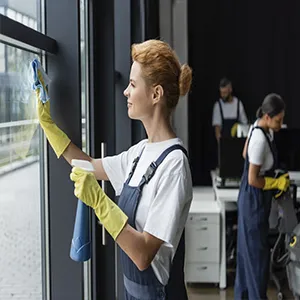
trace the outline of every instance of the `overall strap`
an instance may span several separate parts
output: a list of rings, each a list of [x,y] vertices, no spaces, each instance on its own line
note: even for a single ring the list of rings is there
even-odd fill
[[[268,136],[267,135],[265,131],[262,127],[258,126],[255,126],[252,130],[250,136],[248,140],[247,153],[247,158],[248,156],[248,152],[249,142],[250,140],[254,129],[260,129],[263,133],[265,137],[266,138],[272,154],[273,156],[274,161],[274,165],[276,165],[277,157],[277,155],[275,147]]]
[[[239,122],[240,112],[240,101],[241,100],[237,99],[237,122]]]
[[[139,161],[142,154],[144,150],[144,147],[141,152],[133,161],[132,168],[130,172],[126,181],[126,182],[128,185],[133,175]]]
[[[149,182],[154,175],[158,167],[163,161],[167,156],[170,153],[175,150],[181,150],[188,158],[188,154],[186,149],[182,146],[178,144],[176,144],[166,149],[158,158],[155,162],[152,162],[146,171],[146,172],[143,176],[141,181],[139,185],[140,186],[142,187],[144,184]]]
[[[273,147],[274,148],[270,139],[265,131],[262,127],[257,126],[254,128],[256,128],[260,129],[263,133],[265,137],[266,138],[271,151],[274,157],[274,151]]]
[[[221,116],[222,123],[223,125],[224,120],[224,116],[222,107],[221,102],[221,100],[218,100],[219,107]]]
[[[256,126],[252,128],[249,136],[247,144],[246,156],[246,160],[248,163],[249,160],[248,151],[250,140],[252,136],[252,134],[254,130],[256,127]]]

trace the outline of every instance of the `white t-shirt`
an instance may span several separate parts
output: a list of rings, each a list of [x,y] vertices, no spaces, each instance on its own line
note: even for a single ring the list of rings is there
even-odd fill
[[[237,111],[238,99],[235,97],[232,98],[234,99],[230,102],[226,102],[226,103],[222,100],[220,99],[224,119],[236,119],[237,117]],[[222,119],[220,110],[219,101],[217,101],[214,105],[213,112],[212,125],[215,126],[222,126]],[[247,124],[248,122],[244,107],[241,101],[240,100],[239,107],[239,122],[243,124]]]
[[[249,162],[252,164],[256,165],[261,166],[260,172],[262,173],[269,170],[273,167],[274,160],[272,150],[271,150],[268,142],[264,134],[261,129],[257,128],[253,130],[252,136],[248,144],[248,152]],[[268,138],[269,136],[270,141],[273,141],[274,135],[273,130],[270,129],[269,133],[267,133]],[[258,122],[258,119],[251,127],[248,134],[248,138],[249,138],[253,127],[257,126]]]
[[[169,154],[159,166],[149,183],[145,184],[136,215],[136,229],[141,232],[145,231],[158,238],[164,241],[151,264],[154,271],[159,281],[165,286],[168,282],[171,263],[179,243],[188,215],[193,195],[191,174],[188,160],[185,154],[180,150],[174,150]],[[175,144],[183,145],[182,140],[175,138],[166,141],[154,143],[148,143],[148,140],[143,140],[126,151],[116,156],[107,157],[102,160],[104,169],[111,183],[115,190],[116,195],[120,195],[124,184],[131,170],[133,161],[141,152],[144,147],[144,150],[129,184],[132,186],[137,186],[151,163],[156,160],[164,150]]]

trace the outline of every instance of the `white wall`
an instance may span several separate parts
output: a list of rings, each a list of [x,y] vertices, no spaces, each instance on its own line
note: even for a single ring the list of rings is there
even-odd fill
[[[181,63],[188,63],[188,34],[187,11],[187,0],[160,0],[160,34],[162,39],[170,44],[174,49],[179,57]],[[178,137],[182,139],[185,145],[188,149],[188,98],[186,95],[185,97],[181,97],[176,110],[174,114],[173,125]]]

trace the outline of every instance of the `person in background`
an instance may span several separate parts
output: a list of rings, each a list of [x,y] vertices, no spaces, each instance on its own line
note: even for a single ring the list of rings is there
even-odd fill
[[[215,136],[218,142],[221,137],[235,137],[237,133],[237,127],[238,123],[247,124],[248,122],[244,107],[242,101],[236,97],[232,95],[232,84],[230,80],[226,78],[222,78],[219,85],[220,94],[220,98],[215,104],[213,109],[212,124],[215,129]]]
[[[276,147],[274,141],[273,132],[279,131],[282,125],[285,112],[285,105],[281,97],[276,94],[269,94],[265,98],[257,113],[257,120],[252,127],[245,143],[243,154],[245,161],[238,198],[238,220],[237,253],[237,262],[234,297],[235,300],[249,299],[250,300],[258,300],[267,299],[267,289],[269,276],[270,250],[268,243],[269,221],[270,212],[273,196],[276,198],[281,193],[287,191],[289,184],[288,173],[282,175],[277,178],[275,172],[277,165]]]

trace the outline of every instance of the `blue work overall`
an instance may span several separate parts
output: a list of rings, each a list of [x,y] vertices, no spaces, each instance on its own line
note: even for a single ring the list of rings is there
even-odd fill
[[[164,287],[158,280],[153,270],[151,264],[145,271],[140,271],[126,253],[121,250],[121,259],[124,277],[125,297],[126,300],[182,300],[188,300],[184,280],[184,260],[185,250],[184,233],[183,233],[173,260],[168,284]],[[119,200],[119,206],[128,217],[128,223],[134,228],[136,228],[135,222],[136,220],[136,213],[142,193],[143,188],[152,178],[156,170],[168,154],[175,150],[181,150],[187,155],[186,151],[181,145],[173,145],[164,151],[155,162],[151,163],[146,172],[143,176],[138,186],[130,186],[129,183],[133,175],[141,155],[137,157],[134,161],[132,169],[123,187]]]
[[[231,130],[234,124],[238,123],[239,121],[239,117],[240,113],[239,110],[240,104],[240,100],[237,99],[238,103],[237,104],[237,111],[236,118],[224,118],[223,109],[222,110],[221,100],[218,101],[219,105],[220,112],[222,123],[221,132],[221,136],[224,137],[232,137],[231,134]]]
[[[269,221],[269,217],[273,194],[272,190],[265,190],[251,186],[248,181],[249,164],[248,149],[247,151],[238,199],[238,224],[237,247],[237,264],[235,284],[234,299],[239,300],[243,299],[256,300],[267,299],[267,291],[269,276],[270,250],[268,243]],[[263,175],[273,177],[277,162],[276,148],[274,142],[271,142],[264,130],[260,127],[254,127],[251,132],[248,142],[248,146],[254,129],[258,130],[262,130],[267,140],[273,156],[273,167]]]

